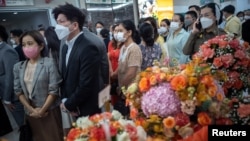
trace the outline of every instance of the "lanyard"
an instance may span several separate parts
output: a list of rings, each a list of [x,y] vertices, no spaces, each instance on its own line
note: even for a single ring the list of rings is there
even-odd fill
[[[125,47],[125,45],[122,48],[119,56],[119,61],[121,61],[124,62],[129,48],[132,47],[133,43],[131,43],[128,47]],[[125,52],[124,52],[124,49],[126,49]],[[124,53],[123,53],[124,52]]]

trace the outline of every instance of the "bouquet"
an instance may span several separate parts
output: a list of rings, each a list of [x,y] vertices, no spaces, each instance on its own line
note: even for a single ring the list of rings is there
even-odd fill
[[[229,101],[225,97],[224,92],[221,86],[211,73],[211,69],[209,64],[203,62],[201,59],[197,58],[183,66],[167,67],[163,66],[163,67],[156,63],[153,67],[148,68],[140,73],[137,77],[136,81],[130,85],[127,89],[122,89],[127,99],[127,103],[131,108],[131,112],[130,117],[134,120],[136,124],[143,126],[149,137],[165,140],[173,140],[173,141],[186,138],[192,135],[204,127],[211,124],[231,124],[230,120],[227,116],[229,111],[228,107]]]
[[[132,121],[123,119],[121,113],[118,113],[120,112],[114,110],[112,113],[106,112],[99,114],[94,115],[90,117],[81,117],[77,119],[76,123],[73,124],[74,128],[71,129],[68,134],[66,138],[66,141],[145,141],[146,139],[146,134],[143,128],[139,126],[135,126],[137,125]]]
[[[220,84],[223,88],[226,97],[233,101],[231,105],[231,117],[235,124],[246,124],[249,119],[243,121],[237,116],[237,112],[236,110],[239,106],[239,102],[243,103],[248,102],[246,98],[248,98],[248,89],[250,86],[250,76],[249,72],[250,66],[250,49],[249,44],[245,42],[245,43],[241,44],[240,41],[227,35],[222,35],[211,39],[205,42],[200,48],[199,52],[194,55],[193,58],[199,58],[206,63],[210,65],[212,74],[214,74],[216,79],[218,79]]]

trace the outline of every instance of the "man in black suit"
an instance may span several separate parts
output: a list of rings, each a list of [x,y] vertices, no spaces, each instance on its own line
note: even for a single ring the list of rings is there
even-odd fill
[[[106,47],[97,46],[93,40],[89,40],[86,36],[82,31],[83,24],[85,19],[85,15],[77,8],[70,4],[66,3],[65,5],[60,5],[53,10],[54,17],[57,22],[55,30],[60,40],[66,39],[66,42],[62,49],[62,55],[61,59],[62,65],[61,69],[62,71],[63,82],[61,87],[62,101],[61,108],[63,110],[71,112],[71,114],[77,117],[80,116],[90,116],[102,112],[98,105],[98,94],[105,86],[108,82],[108,69],[103,69],[108,67],[108,62],[106,53],[102,50]]]

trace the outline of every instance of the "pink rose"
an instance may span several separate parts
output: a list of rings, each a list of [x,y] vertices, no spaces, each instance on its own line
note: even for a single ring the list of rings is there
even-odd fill
[[[240,76],[240,74],[239,73],[235,71],[232,71],[228,73],[228,75],[230,78],[231,79],[235,80],[239,78]]]
[[[230,47],[235,49],[239,49],[240,47],[240,45],[239,40],[235,39],[233,41],[232,39],[229,43]]]
[[[221,67],[223,64],[220,57],[216,57],[215,59],[214,57],[213,64],[216,68],[217,68]]]
[[[223,64],[224,67],[227,68],[231,65],[233,64],[234,60],[233,56],[231,54],[227,54],[222,56],[221,55],[221,60]]]
[[[244,51],[240,50],[237,50],[234,54],[235,59],[236,58],[239,58],[241,61],[244,57],[245,58],[246,55]]]
[[[204,48],[206,47],[202,48],[203,56],[205,60],[208,58],[212,58],[214,55],[215,54],[214,49],[208,48]]]

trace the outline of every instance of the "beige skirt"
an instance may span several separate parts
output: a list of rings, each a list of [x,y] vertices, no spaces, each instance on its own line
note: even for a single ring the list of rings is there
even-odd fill
[[[63,136],[62,119],[61,112],[59,106],[49,111],[48,116],[41,118],[35,118],[28,116],[27,117],[28,121],[30,124],[33,136],[33,141],[63,141]]]

